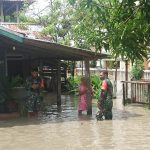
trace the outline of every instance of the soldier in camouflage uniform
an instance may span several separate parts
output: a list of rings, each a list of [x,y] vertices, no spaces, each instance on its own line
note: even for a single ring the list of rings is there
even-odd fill
[[[42,95],[41,91],[44,86],[43,83],[42,79],[38,76],[38,69],[34,68],[33,68],[31,72],[31,75],[28,79],[27,77],[26,83],[27,93],[27,97],[26,104],[28,112],[28,117],[31,117],[32,115],[36,115],[37,113],[40,109],[41,103],[43,98]]]
[[[98,112],[96,116],[97,120],[102,120],[103,115],[106,120],[111,120],[113,116],[112,114],[113,100],[112,102],[113,94],[113,87],[111,82],[109,78],[108,77],[108,72],[106,71],[104,71],[100,73],[100,77],[102,81],[100,96],[98,102],[98,107],[100,111]]]

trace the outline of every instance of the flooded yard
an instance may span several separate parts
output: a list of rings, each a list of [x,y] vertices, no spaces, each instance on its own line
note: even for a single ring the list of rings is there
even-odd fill
[[[77,116],[77,106],[76,97],[72,97],[63,95],[62,98],[62,111],[57,113],[57,109],[56,105],[48,106],[47,111],[42,114],[39,114],[38,118],[29,119],[25,118],[14,119],[7,121],[0,121],[0,150],[141,150],[150,149],[150,110],[145,109],[143,106],[136,104],[123,107],[121,98],[115,99],[114,98],[113,116],[113,120],[103,121],[96,121],[95,116],[97,111],[96,104],[93,103],[93,112],[92,116],[87,116],[86,113],[81,116]]]

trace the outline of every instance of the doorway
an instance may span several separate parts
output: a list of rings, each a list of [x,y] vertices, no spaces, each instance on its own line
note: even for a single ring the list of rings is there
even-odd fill
[[[13,77],[18,76],[23,77],[23,57],[21,56],[7,56],[7,65],[8,77],[12,78]]]

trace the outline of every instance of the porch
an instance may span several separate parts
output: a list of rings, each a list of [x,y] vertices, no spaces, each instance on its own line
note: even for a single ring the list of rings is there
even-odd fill
[[[62,61],[66,60],[73,61],[84,61],[85,65],[85,76],[87,79],[87,85],[90,86],[90,80],[89,61],[99,59],[106,58],[107,56],[106,54],[102,54],[93,52],[87,50],[76,48],[66,46],[37,39],[31,39],[20,33],[15,32],[7,29],[3,27],[0,27],[0,71],[2,76],[14,76],[19,75],[23,77],[24,79],[28,76],[30,75],[30,71],[32,66],[36,66],[38,67],[40,72],[43,73],[44,69],[43,70],[44,66],[49,66],[53,70],[55,70],[55,73],[50,74],[48,77],[52,79],[54,76],[56,79],[56,88],[54,92],[56,93],[57,97],[57,106],[60,107],[61,105],[61,92],[62,70]],[[88,100],[88,114],[92,114],[91,96],[90,93],[87,93]]]

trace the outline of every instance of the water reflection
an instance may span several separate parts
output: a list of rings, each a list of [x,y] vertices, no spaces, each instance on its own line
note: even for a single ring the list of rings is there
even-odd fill
[[[150,111],[138,105],[131,106],[131,105],[124,107],[122,106],[121,99],[114,100],[113,116],[114,114],[113,120],[101,121],[96,121],[95,116],[97,109],[93,104],[93,116],[87,116],[86,113],[81,116],[78,116],[77,111],[77,104],[76,97],[72,97],[63,95],[62,98],[62,103],[61,112],[57,112],[57,107],[55,104],[47,106],[46,111],[40,114],[38,118],[34,118],[29,120],[27,118],[23,118],[15,119],[7,121],[0,121],[0,134],[1,138],[0,143],[0,149],[15,150],[55,150],[59,149],[64,150],[85,150],[89,149],[96,150],[133,150],[150,149],[150,144],[149,146],[150,138]]]

